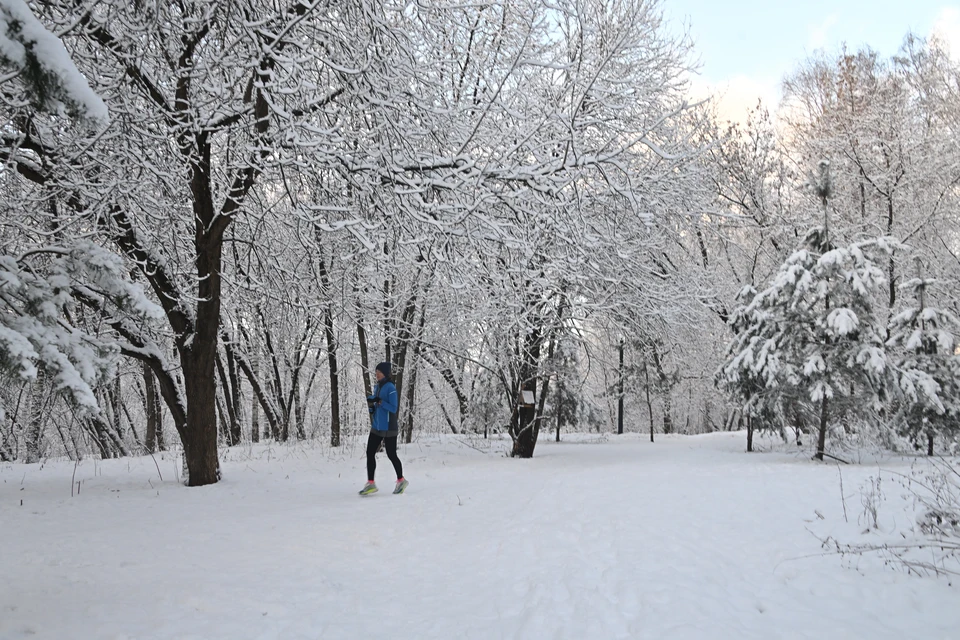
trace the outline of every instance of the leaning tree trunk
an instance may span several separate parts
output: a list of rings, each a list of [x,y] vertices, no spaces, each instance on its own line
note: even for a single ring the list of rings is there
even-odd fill
[[[362,322],[358,321],[356,327],[360,354],[362,375],[365,397],[372,395],[372,389],[370,379],[370,375],[371,371],[369,359],[366,332]]]

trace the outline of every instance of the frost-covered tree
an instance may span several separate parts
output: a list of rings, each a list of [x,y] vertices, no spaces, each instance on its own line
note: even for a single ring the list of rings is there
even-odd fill
[[[101,409],[93,388],[111,377],[120,348],[112,341],[85,330],[75,322],[82,303],[110,304],[113,311],[112,323],[135,326],[158,320],[161,316],[160,308],[147,298],[141,286],[129,282],[122,262],[114,255],[91,243],[75,243],[72,250],[51,246],[19,256],[0,256],[0,362],[5,370],[27,380],[34,380],[41,370],[53,389],[68,395],[83,414],[96,414]],[[0,404],[0,418],[5,408]]]
[[[63,113],[89,120],[105,122],[108,118],[108,110],[101,98],[93,91],[70,57],[62,41],[41,23],[23,0],[0,0],[0,68],[10,75],[0,78],[0,89],[7,100],[16,99],[17,89],[36,111],[52,113]],[[14,85],[18,88],[12,92],[7,88]]]
[[[889,367],[884,347],[885,327],[875,311],[875,297],[885,283],[883,271],[876,265],[874,256],[888,257],[898,244],[886,238],[853,243],[845,247],[830,246],[825,228],[817,226],[808,233],[802,246],[787,259],[766,289],[758,292],[737,308],[732,317],[732,324],[738,332],[727,352],[727,359],[718,375],[720,385],[740,396],[749,415],[770,419],[785,399],[794,398],[811,405],[810,410],[820,415],[816,458],[823,460],[827,428],[831,421],[846,413],[878,406]]]
[[[11,376],[17,389],[26,381],[41,381],[36,390],[49,389],[67,399],[81,419],[102,422],[96,387],[113,376],[120,349],[111,340],[103,340],[96,329],[83,326],[83,301],[109,302],[114,312],[112,322],[136,325],[158,317],[159,307],[148,301],[141,286],[130,283],[121,260],[75,232],[71,239],[53,229],[36,230],[29,241],[22,230],[31,228],[36,211],[50,204],[24,198],[12,184],[9,170],[0,170],[0,189],[5,201],[0,231],[0,362],[5,376]],[[101,127],[108,123],[108,109],[72,61],[62,41],[47,29],[22,0],[1,0],[0,9],[0,102],[8,111],[18,111],[35,119],[49,118],[65,129],[81,131],[65,116]],[[36,145],[13,134],[14,128],[5,123],[0,138],[0,158],[14,170],[41,182],[45,168],[35,152]],[[0,400],[0,421],[6,418],[6,403]],[[40,437],[40,423],[30,426],[38,431],[31,441]]]
[[[899,55],[886,60],[869,48],[832,54],[822,52],[801,64],[785,82],[785,107],[781,113],[784,140],[790,154],[805,166],[827,157],[831,163],[833,190],[831,213],[833,230],[851,238],[884,235],[900,239],[940,268],[954,270],[956,249],[959,196],[955,188],[960,178],[960,149],[955,142],[955,122],[948,121],[951,110],[941,99],[955,93],[956,66],[936,71],[934,61],[944,58],[938,44],[908,37]],[[912,269],[905,254],[891,256],[883,266],[888,281],[884,303],[889,314],[896,312],[898,284]]]
[[[340,136],[327,119],[384,86],[371,78],[393,77],[387,25],[380,7],[368,2],[333,9],[321,3],[214,2],[197,0],[175,4],[99,3],[93,9],[69,1],[38,4],[44,23],[65,33],[64,40],[77,65],[89,74],[114,116],[110,128],[99,137],[68,135],[47,121],[30,117],[20,105],[10,104],[11,165],[25,179],[14,186],[54,211],[48,225],[60,229],[82,228],[123,257],[146,283],[164,312],[166,328],[146,333],[134,327],[115,326],[117,340],[151,367],[183,445],[189,485],[215,483],[219,476],[216,360],[221,333],[225,271],[224,248],[229,242],[254,243],[261,214],[273,211],[282,200],[278,167],[309,153],[315,163],[329,162]]]
[[[927,455],[933,455],[934,440],[937,435],[952,436],[960,432],[960,357],[957,353],[958,338],[960,338],[960,320],[950,311],[938,308],[931,303],[931,291],[937,283],[936,279],[917,277],[903,283],[901,287],[912,294],[914,305],[903,310],[892,318],[889,325],[890,337],[887,341],[899,388],[903,395],[903,418],[906,434],[912,438],[927,437]]]

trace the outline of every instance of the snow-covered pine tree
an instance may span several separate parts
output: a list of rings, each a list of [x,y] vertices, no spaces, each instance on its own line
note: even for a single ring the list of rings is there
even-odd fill
[[[905,309],[892,318],[889,324],[890,337],[887,342],[903,401],[902,417],[905,434],[914,439],[926,436],[928,455],[933,455],[934,440],[937,435],[956,434],[960,429],[960,358],[957,354],[960,320],[950,312],[930,305],[929,293],[937,281],[931,278],[916,277],[901,285],[901,289],[911,292],[916,305]]]
[[[136,349],[133,345],[118,346],[113,340],[102,340],[71,322],[78,314],[79,305],[110,306],[113,315],[110,323],[119,326],[146,323],[161,316],[162,310],[148,299],[140,285],[129,282],[122,260],[92,243],[80,241],[70,250],[53,246],[35,250],[18,257],[0,255],[0,372],[22,380],[35,380],[41,370],[54,389],[70,399],[80,414],[98,414],[100,409],[93,387],[112,377],[121,349]],[[4,414],[4,406],[0,401],[0,419]]]
[[[32,12],[24,0],[0,0],[0,69],[13,70],[14,74],[6,79],[18,78],[21,90],[35,110],[54,114],[64,112],[76,117],[88,120],[107,121],[109,111],[99,96],[91,90],[85,78],[77,69],[59,38],[45,28]]]
[[[736,336],[728,348],[726,361],[718,374],[718,384],[739,397],[748,416],[764,418],[762,427],[773,428],[769,421],[781,410],[784,399],[798,399],[820,414],[816,458],[823,460],[827,425],[838,416],[877,405],[888,367],[884,344],[884,328],[875,315],[873,298],[886,281],[871,254],[892,252],[899,244],[890,238],[878,238],[837,248],[830,246],[825,227],[817,227],[808,232],[801,247],[788,258],[767,288],[755,294],[747,288],[741,294],[741,304],[730,317]]]
[[[774,328],[765,326],[771,315],[760,311],[756,306],[751,305],[758,293],[754,287],[747,285],[742,288],[737,297],[738,304],[731,314],[729,324],[735,335],[727,350],[727,359],[722,369],[717,373],[716,380],[718,386],[732,395],[739,401],[747,429],[747,450],[752,451],[754,429],[758,427],[762,430],[772,429],[777,407],[777,385],[773,374],[779,369],[776,362],[767,362],[768,358],[776,358],[776,345],[768,338],[775,332]]]

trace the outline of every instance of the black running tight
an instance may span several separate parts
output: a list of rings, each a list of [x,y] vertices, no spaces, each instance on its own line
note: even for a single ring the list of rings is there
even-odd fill
[[[366,452],[367,456],[367,462],[368,480],[373,481],[376,467],[376,453],[380,446],[381,442],[384,442],[387,455],[394,467],[398,479],[403,477],[401,462],[397,454],[397,436],[382,437],[371,431],[369,435]]]

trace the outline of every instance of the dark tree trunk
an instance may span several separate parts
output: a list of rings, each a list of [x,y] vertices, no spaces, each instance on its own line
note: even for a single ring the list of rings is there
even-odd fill
[[[664,391],[663,400],[663,414],[662,418],[663,434],[669,434],[673,432],[672,409],[672,400],[669,389]]]
[[[645,358],[643,367],[645,378],[645,389],[646,403],[648,407],[650,431],[650,441],[654,443],[654,428],[653,407],[650,392],[650,380],[648,366]]]
[[[421,306],[420,315],[417,327],[417,332],[415,336],[407,335],[407,341],[413,341],[413,359],[411,369],[411,375],[407,387],[406,418],[406,426],[404,430],[404,439],[405,443],[410,444],[412,440],[417,382],[418,373],[420,365],[420,358],[422,350],[420,341],[423,335],[425,324],[426,305]],[[412,310],[416,310],[414,306]]]
[[[286,442],[289,436],[289,424],[291,415],[289,403],[285,401],[283,389],[283,381],[280,373],[279,362],[279,356],[275,350],[273,344],[272,333],[261,308],[258,308],[258,313],[261,319],[265,343],[271,366],[272,380],[263,391],[270,390],[273,397],[270,405],[276,408],[270,421],[271,435],[275,441]]]
[[[520,339],[521,349],[517,381],[518,385],[515,389],[515,405],[511,422],[511,431],[514,442],[512,457],[532,458],[537,440],[539,428],[536,412],[537,375],[541,345],[541,330],[538,326]],[[524,398],[525,391],[529,397]]]
[[[896,304],[897,280],[894,260],[892,256],[889,260],[888,271],[888,301],[889,309],[893,310]],[[894,217],[895,208],[894,210],[893,192],[887,195],[888,215],[886,231],[891,237],[893,233]]]
[[[366,333],[362,323],[358,321],[357,326],[357,333],[361,360],[362,378],[364,386],[365,397],[372,395],[372,388],[370,378],[372,371],[370,366]]]
[[[410,296],[405,305],[399,320],[391,324],[397,329],[396,344],[394,356],[397,370],[393,377],[398,393],[402,394],[408,354],[410,350],[411,342],[413,337],[411,329],[416,312],[417,292]],[[392,361],[388,357],[387,361]]]
[[[824,459],[825,447],[825,442],[828,420],[828,401],[825,395],[821,401],[821,406],[817,450],[815,458],[821,461]]]
[[[254,443],[259,443],[261,438],[260,433],[260,400],[255,394],[251,401],[251,441]],[[256,376],[258,369],[258,361],[255,355],[253,362],[250,364],[251,370],[249,377]]]
[[[412,436],[414,424],[414,413],[418,367],[418,361],[414,359],[411,369],[410,378],[407,382],[406,393],[406,401],[405,405],[406,409],[405,424],[403,431],[403,441],[409,445],[412,441]]]
[[[235,444],[240,444],[242,440],[242,406],[241,399],[240,380],[237,369],[237,365],[234,354],[227,352],[227,371],[229,379],[231,398],[234,414],[232,417],[231,434],[231,441]]]
[[[181,435],[184,447],[184,458],[188,473],[187,486],[201,486],[216,483],[220,478],[217,444],[216,385],[215,371],[220,329],[222,234],[229,217],[211,230],[206,226],[213,222],[213,211],[203,212],[197,219],[196,235],[198,288],[196,318],[193,334],[177,336],[187,408],[186,424]],[[209,188],[209,146],[205,144],[202,160],[194,160],[194,174],[193,184],[196,208],[205,210]]]
[[[330,376],[330,447],[340,447],[340,369],[337,363],[337,339],[336,326],[333,320],[333,302],[331,292],[330,274],[327,268],[327,264],[324,258],[320,238],[321,230],[315,226],[314,233],[319,253],[318,269],[319,273],[321,290],[326,298],[326,302],[323,306],[323,334],[327,344],[327,366]],[[362,348],[366,352],[366,344]],[[367,381],[366,374],[363,382]]]
[[[335,328],[333,320],[332,310],[328,305],[324,312],[324,328],[326,341],[330,388],[331,434],[330,446],[337,447],[341,445],[341,431],[339,373]]]
[[[556,434],[555,441],[559,443],[561,440],[561,426],[562,408],[562,404],[563,398],[558,386],[557,393],[556,423]]]
[[[619,362],[617,387],[618,395],[618,434],[623,434],[624,430],[624,349],[625,347],[623,338],[621,338],[619,344]]]
[[[747,452],[753,452],[753,441],[754,429],[752,417],[748,415],[746,418],[747,434]]]
[[[184,454],[188,475],[187,486],[200,486],[216,483],[220,478],[217,444],[216,386],[214,371],[216,352],[216,333],[212,337],[196,338],[191,348],[184,353],[182,357],[185,392],[188,407],[185,433],[183,435]]]
[[[931,432],[927,434],[927,455],[932,457],[934,454],[934,434]]]
[[[537,435],[535,425],[535,410],[534,406],[528,406],[520,404],[515,411],[516,415],[516,427],[518,433],[515,439],[512,454],[513,457],[525,458],[532,458],[535,450]]]
[[[220,409],[221,417],[223,424],[222,434],[226,442],[227,446],[234,446],[240,443],[240,428],[237,416],[237,406],[234,402],[232,383],[228,378],[221,358],[218,354],[217,361],[217,372],[219,378],[223,405]]]

